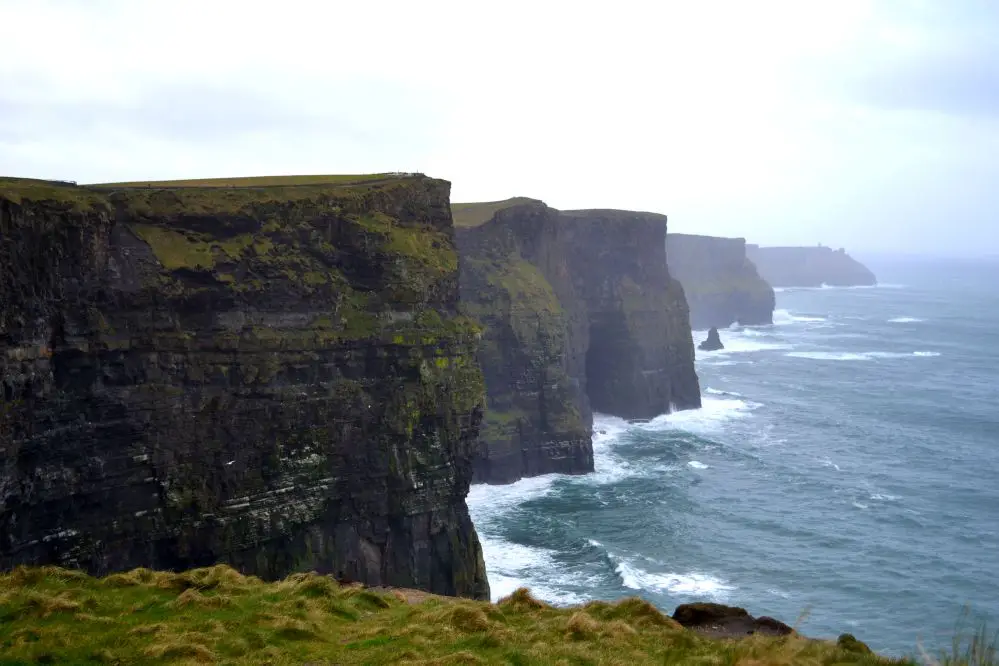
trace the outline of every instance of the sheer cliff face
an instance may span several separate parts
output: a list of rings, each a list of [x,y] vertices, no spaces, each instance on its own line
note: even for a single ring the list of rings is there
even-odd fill
[[[689,305],[691,326],[695,329],[723,328],[735,323],[746,325],[758,325],[771,324],[775,303],[774,289],[760,276],[752,262],[747,257],[745,240],[681,234],[667,234],[667,255],[671,274],[681,282]]]
[[[457,313],[457,267],[446,182],[414,177],[338,186],[92,190],[25,181],[0,181],[0,461],[0,565],[55,563],[100,573],[133,567],[180,568],[226,562],[269,579],[297,570],[318,570],[361,582],[422,588],[439,593],[486,597],[488,590],[479,543],[465,505],[483,400],[483,381],[474,357],[480,328]]]
[[[585,473],[593,470],[591,435],[592,409],[635,419],[700,406],[700,392],[693,364],[693,347],[683,290],[669,275],[665,260],[665,216],[619,211],[577,211],[561,213],[539,202],[520,203],[489,213],[489,220],[479,226],[457,230],[462,266],[462,299],[468,310],[486,326],[480,360],[486,379],[488,403],[475,479],[488,482],[509,482],[522,477],[552,472]]]
[[[843,249],[835,250],[824,246],[808,247],[760,247],[756,245],[748,245],[747,250],[749,257],[757,267],[761,275],[774,287],[818,287],[823,285],[836,286],[871,286],[877,283],[876,277],[866,266],[849,256]]]

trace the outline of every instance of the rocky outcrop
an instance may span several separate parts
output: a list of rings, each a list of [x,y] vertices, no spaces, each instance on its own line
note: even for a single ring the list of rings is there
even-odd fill
[[[295,185],[295,179],[242,182],[215,187],[84,188],[36,181],[0,180],[0,565],[54,563],[100,573],[140,566],[174,570],[222,562],[267,579],[311,569],[368,584],[413,587],[444,594],[488,597],[482,553],[465,504],[484,399],[482,377],[475,360],[480,326],[457,313],[458,271],[446,182],[414,176]]]
[[[700,407],[700,391],[693,364],[693,345],[682,287],[668,273],[665,254],[666,217],[660,215],[608,210],[559,212],[534,199],[458,205],[465,228],[458,227],[463,305],[486,326],[479,358],[487,386],[487,409],[474,476],[478,481],[501,483],[548,472],[585,473],[593,470],[591,431],[593,410],[631,418],[649,418],[673,410]]]
[[[708,336],[698,345],[698,349],[705,351],[716,351],[724,349],[724,346],[722,342],[717,328],[712,327],[709,331]]]
[[[743,608],[713,603],[692,603],[679,605],[674,612],[672,618],[681,625],[707,635],[720,638],[737,638],[752,634],[759,634],[777,636],[788,635],[794,633],[793,628],[778,620],[765,616],[757,618],[752,616]]]
[[[775,287],[867,286],[877,285],[876,276],[864,265],[847,254],[844,249],[834,250],[826,246],[806,247],[762,247],[755,245],[747,245],[747,252],[750,259],[756,266],[763,278]]]
[[[772,287],[763,279],[747,256],[745,239],[739,238],[726,238],[681,234],[667,234],[667,254],[671,274],[682,283],[690,311],[691,326],[698,331],[714,327],[725,328],[736,322],[742,325],[771,325],[775,302],[775,295]]]

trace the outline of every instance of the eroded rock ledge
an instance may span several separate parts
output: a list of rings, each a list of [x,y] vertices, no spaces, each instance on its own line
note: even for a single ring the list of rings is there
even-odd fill
[[[671,274],[682,283],[690,311],[691,326],[695,329],[725,328],[734,323],[745,325],[771,325],[775,302],[775,295],[772,287],[763,279],[747,256],[745,239],[739,238],[726,238],[670,233],[667,237],[667,255]]]
[[[309,569],[373,585],[393,585],[486,599],[488,588],[480,547],[465,504],[483,401],[482,377],[474,358],[481,329],[457,312],[458,270],[446,183],[417,175],[369,179],[330,178],[328,183],[265,178],[204,187],[151,185],[87,188],[36,181],[0,179],[0,566],[52,563],[103,573],[140,566],[174,570],[223,562],[267,579]]]
[[[679,283],[669,275],[665,256],[666,218],[662,215],[615,210],[557,211],[536,200],[516,199],[506,202],[454,205],[461,264],[462,303],[486,328],[479,358],[486,379],[488,406],[475,469],[475,480],[499,484],[550,472],[577,474],[593,470],[591,432],[593,411],[640,419],[701,405],[687,306]]]

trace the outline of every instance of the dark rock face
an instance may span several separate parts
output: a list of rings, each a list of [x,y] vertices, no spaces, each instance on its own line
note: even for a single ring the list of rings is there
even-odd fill
[[[778,620],[766,616],[755,618],[742,608],[712,603],[682,604],[675,609],[672,618],[683,626],[711,636],[735,638],[751,634],[759,634],[779,636],[794,633],[793,628]]]
[[[585,473],[593,470],[591,431],[593,410],[634,418],[647,418],[673,410],[700,407],[700,390],[693,363],[693,344],[683,290],[667,271],[664,248],[666,217],[625,211],[556,211],[537,201],[521,202],[490,213],[487,223],[458,230],[463,305],[487,327],[479,357],[486,380],[488,404],[476,467],[476,481],[500,483],[549,472]],[[463,212],[474,214],[467,204]]]
[[[698,345],[698,349],[706,351],[715,351],[724,349],[724,346],[722,342],[717,328],[712,327],[709,332],[707,338]]]
[[[734,323],[745,325],[771,325],[775,302],[775,295],[772,287],[763,279],[747,256],[745,240],[740,238],[722,238],[696,235],[667,234],[667,255],[671,274],[681,282],[690,308],[691,327],[698,330],[714,327],[724,328]]]
[[[869,286],[877,284],[876,276],[865,266],[848,255],[843,249],[835,250],[824,246],[808,247],[760,247],[756,245],[747,245],[747,254],[764,278],[775,287],[819,287],[824,285],[835,286]]]
[[[486,598],[488,587],[479,543],[465,505],[484,397],[482,377],[474,357],[481,329],[457,313],[457,267],[446,182],[414,176],[372,185],[227,189],[206,188],[103,191],[24,181],[0,182],[0,566],[52,563],[102,573],[139,566],[176,570],[222,562],[268,579],[307,569],[373,585],[414,587],[445,594]]]

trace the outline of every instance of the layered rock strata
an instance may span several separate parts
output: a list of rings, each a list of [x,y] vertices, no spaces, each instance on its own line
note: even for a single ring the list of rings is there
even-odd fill
[[[593,470],[591,431],[593,410],[638,420],[701,405],[688,312],[681,286],[670,276],[665,257],[666,217],[661,215],[610,210],[560,212],[537,200],[519,199],[485,204],[459,204],[454,207],[461,264],[461,290],[464,307],[486,326],[479,358],[485,376],[488,404],[475,471],[476,481],[501,483],[544,473],[585,473]]]
[[[458,312],[458,266],[446,182],[415,176],[375,178],[259,179],[221,183],[152,184],[95,187],[6,178],[0,185],[0,566],[53,563],[102,573],[139,566],[174,570],[222,562],[267,578],[310,569],[361,582],[483,598],[489,596],[481,550],[465,504],[483,405],[483,380],[475,358],[481,328]]]

